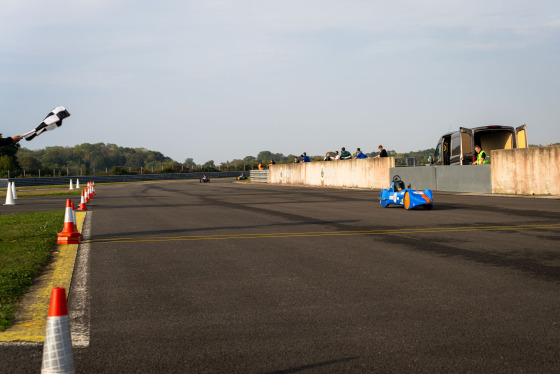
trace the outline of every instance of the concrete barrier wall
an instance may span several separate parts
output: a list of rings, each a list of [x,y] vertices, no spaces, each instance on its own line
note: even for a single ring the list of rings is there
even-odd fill
[[[492,193],[491,178],[491,167],[488,165],[454,165],[452,166],[442,166],[436,168],[436,172],[437,186],[436,190],[441,191],[464,192],[487,193]]]
[[[474,166],[460,165],[454,165],[450,166],[430,166],[408,167],[398,167],[390,169],[391,177],[398,174],[408,187],[410,183],[415,189],[429,189],[438,191],[461,192],[492,193],[491,178],[491,169],[489,165],[478,165]]]
[[[326,161],[318,162],[271,165],[269,169],[269,183],[323,186],[344,187],[367,188],[386,188],[389,178],[389,169],[395,165],[395,160],[392,156],[385,158],[376,158],[345,160],[325,162]]]
[[[497,150],[491,151],[492,169],[492,193],[498,193],[532,195],[560,195],[560,146],[554,146],[550,147],[534,147],[521,149],[501,150]]]
[[[406,185],[410,184],[416,189],[431,189],[436,191],[540,195],[553,195],[560,196],[560,146],[555,146],[491,151],[491,165],[468,165],[401,167],[395,167],[395,159],[391,158],[317,162],[298,164],[279,164],[270,166],[270,183],[323,186],[372,188],[376,189],[387,188],[394,175],[399,175]]]
[[[424,190],[426,189],[437,190],[436,167],[426,166],[419,166],[417,167],[396,167],[390,169],[390,180],[386,182],[388,186],[383,188],[388,188],[389,184],[392,180],[393,176],[399,175],[407,187],[410,183],[413,188]]]

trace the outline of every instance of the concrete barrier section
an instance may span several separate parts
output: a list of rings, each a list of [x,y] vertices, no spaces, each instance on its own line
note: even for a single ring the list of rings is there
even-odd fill
[[[390,169],[390,181],[387,181],[387,187],[383,188],[388,188],[390,182],[395,175],[398,175],[404,181],[406,186],[410,185],[419,190],[427,190],[425,189],[437,190],[436,167],[426,166],[420,166],[416,167],[396,167]]]
[[[452,166],[446,166],[436,167],[437,190],[442,191],[464,192],[485,193],[492,193],[491,178],[491,169],[489,165],[454,165]]]
[[[398,167],[389,169],[391,176],[395,175],[399,175],[406,185],[410,185],[414,188],[421,190],[429,189],[437,191],[462,192],[492,193],[491,178],[491,169],[489,165],[478,165],[474,166],[462,165],[453,165],[451,166],[430,166],[408,167]]]
[[[521,149],[501,150],[497,150],[491,151],[492,169],[492,193],[535,195],[560,195],[560,146],[549,146],[547,147],[534,147]]]
[[[309,163],[279,164],[270,166],[269,172],[270,183],[285,184],[341,187],[366,188],[373,188],[377,189],[386,188],[389,180],[389,169],[395,165],[395,160],[392,156],[385,158],[374,158],[349,160],[313,162]]]

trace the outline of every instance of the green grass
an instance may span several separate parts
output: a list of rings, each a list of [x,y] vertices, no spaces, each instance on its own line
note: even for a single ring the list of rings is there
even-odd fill
[[[0,215],[0,331],[7,329],[14,321],[14,317],[17,305],[45,264],[49,261],[52,251],[56,248],[57,234],[62,229],[64,218],[64,211],[57,211],[33,213],[19,213]]]
[[[45,190],[41,189],[37,189],[33,190],[27,189],[17,188],[17,197],[36,196],[44,196],[67,195],[81,195],[82,190],[55,191],[49,192]],[[0,192],[0,198],[6,198],[6,190]]]

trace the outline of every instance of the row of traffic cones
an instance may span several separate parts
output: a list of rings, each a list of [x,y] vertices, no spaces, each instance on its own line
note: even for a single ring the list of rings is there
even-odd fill
[[[71,337],[70,322],[66,299],[66,292],[64,288],[57,287],[52,289],[46,330],[41,371],[42,374],[52,374],[56,373],[75,374]],[[78,230],[76,224],[76,218],[73,204],[69,198],[66,203],[63,231],[57,234],[58,237],[57,244],[79,244],[83,236]],[[94,182],[88,182],[87,186],[82,192],[79,210],[88,210],[86,205],[95,195],[95,187]],[[17,195],[15,187],[15,182],[9,182],[8,185],[5,205],[15,205],[15,199],[17,199]],[[79,188],[79,180],[76,180],[76,187]]]
[[[72,179],[70,179],[69,184],[69,190],[80,189],[80,186],[79,179],[76,179],[76,186],[74,187]]]
[[[7,192],[6,196],[6,200],[4,205],[16,205],[15,200],[17,199],[17,195],[15,186],[15,182],[8,182]]]
[[[68,200],[67,198],[63,231],[57,234],[58,237],[57,244],[79,244],[83,236],[77,229],[75,216],[74,205],[69,198]],[[86,204],[92,199],[95,194],[94,189],[94,182],[88,182],[87,187],[81,192],[81,201],[78,210],[83,211],[88,210]]]
[[[41,370],[41,374],[75,374],[74,361],[72,346],[70,322],[66,298],[66,292],[64,288],[57,287],[52,289],[48,315]],[[83,235],[77,231],[74,204],[67,198],[63,231],[58,234],[58,244],[79,244]],[[88,210],[86,205],[95,194],[94,187],[94,182],[89,182],[87,186],[82,192],[81,197],[81,201],[79,210]]]
[[[66,298],[66,290],[60,287],[52,288],[47,321],[45,340],[43,348],[43,354],[41,372],[43,374],[75,374],[72,346],[70,323]],[[69,198],[66,203],[63,231],[57,234],[58,239],[56,244],[79,244],[83,236],[77,229],[74,205]],[[81,192],[81,201],[78,210],[84,211],[88,209],[86,205],[95,195],[95,186],[94,182],[88,182],[87,187]],[[8,185],[5,205],[15,205],[15,200],[17,197],[15,186],[15,182],[9,182]],[[76,180],[76,188],[79,188],[79,180]],[[71,180],[70,185],[72,190],[73,189]]]
[[[81,201],[79,210],[87,210],[86,203],[87,205],[88,200],[95,195],[94,182],[88,182],[87,186],[82,193],[82,195],[86,195],[82,202]],[[17,199],[17,195],[15,186],[15,182],[8,182],[8,186],[7,191],[5,205],[16,205],[15,200]],[[76,189],[80,188],[79,180],[77,178],[76,183]],[[71,179],[70,182],[70,190],[74,190],[73,184]]]

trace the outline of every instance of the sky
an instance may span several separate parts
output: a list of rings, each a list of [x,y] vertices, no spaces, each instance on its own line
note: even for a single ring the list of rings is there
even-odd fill
[[[98,0],[62,1],[0,0],[0,103],[3,115],[0,131],[6,137],[33,130],[54,107],[62,105],[72,114],[59,128],[20,145],[30,149],[91,143],[106,143],[157,150],[181,163],[188,157],[200,164],[213,159],[217,164],[268,150],[274,153],[319,155],[345,147],[353,152],[358,146],[366,153],[377,151],[378,144],[401,153],[434,147],[441,134],[463,127],[491,125],[527,126],[529,144],[560,143],[560,2],[556,0],[363,0],[164,0],[154,1]]]

